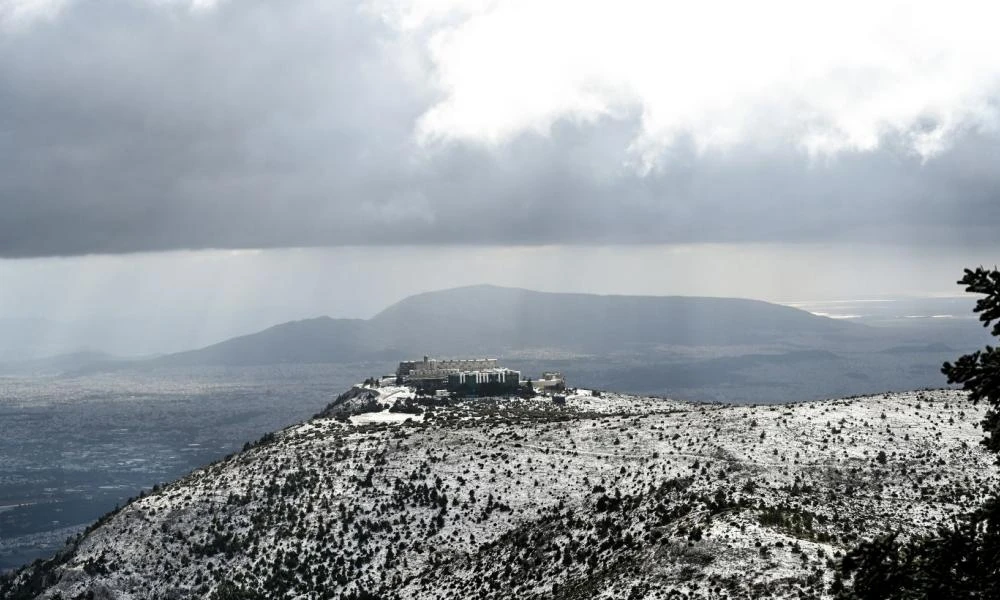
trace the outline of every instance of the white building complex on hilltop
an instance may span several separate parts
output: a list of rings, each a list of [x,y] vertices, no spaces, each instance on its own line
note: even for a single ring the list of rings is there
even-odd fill
[[[400,362],[396,372],[397,382],[406,384],[425,391],[437,390],[462,391],[472,393],[483,388],[516,390],[520,385],[520,371],[499,367],[497,359],[491,358],[437,360],[425,356],[422,361],[406,361]]]
[[[396,383],[410,386],[424,392],[433,392],[445,394],[449,392],[464,395],[512,393],[522,387],[521,372],[500,366],[496,358],[450,359],[434,359],[424,356],[421,361],[401,361],[396,371]],[[544,372],[541,378],[530,382],[533,392],[552,395],[564,393],[566,387],[566,380],[560,372]]]
[[[500,384],[515,387],[520,384],[520,372],[505,368],[495,368],[493,369],[488,369],[455,373],[448,376],[448,384],[449,388],[455,388],[465,385],[474,386],[486,384]]]
[[[404,361],[399,363],[396,374],[398,378],[404,381],[418,381],[422,379],[430,379],[445,378],[449,375],[463,372],[488,370],[498,368],[498,361],[494,358],[468,359],[438,360],[424,356],[422,361]]]

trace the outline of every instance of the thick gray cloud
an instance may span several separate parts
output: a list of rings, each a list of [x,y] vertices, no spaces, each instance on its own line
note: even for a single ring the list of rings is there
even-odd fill
[[[992,241],[1000,215],[1000,171],[994,168],[1000,137],[985,127],[970,127],[953,134],[947,149],[926,159],[913,152],[904,132],[887,132],[876,149],[842,151],[830,156],[811,156],[794,145],[757,145],[748,139],[721,150],[700,150],[696,140],[678,136],[649,172],[630,165],[628,152],[643,124],[639,107],[592,119],[559,118],[544,132],[521,131],[498,145],[462,138],[422,139],[416,132],[422,117],[443,98],[423,33],[404,34],[352,3],[242,0],[199,11],[175,2],[71,1],[51,16],[0,30],[0,257],[26,257],[194,248],[253,248],[338,245],[762,242],[871,241],[950,245]]]

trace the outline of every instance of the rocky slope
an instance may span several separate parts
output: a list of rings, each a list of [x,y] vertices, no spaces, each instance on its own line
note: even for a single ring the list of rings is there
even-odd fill
[[[998,470],[979,446],[981,410],[955,391],[920,392],[776,406],[717,406],[581,391],[559,407],[547,399],[483,399],[434,404],[417,400],[406,387],[357,388],[311,421],[268,436],[238,454],[139,499],[99,522],[53,560],[27,568],[0,584],[0,599],[29,598],[305,598],[790,598],[827,596],[837,557],[859,539],[887,532],[921,533],[973,507],[998,479]]]

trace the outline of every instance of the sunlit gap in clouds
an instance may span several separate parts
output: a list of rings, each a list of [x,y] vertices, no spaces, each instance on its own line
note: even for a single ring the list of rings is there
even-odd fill
[[[442,99],[423,115],[417,133],[425,139],[451,138],[499,143],[525,131],[547,131],[560,119],[589,122],[606,117],[618,117],[638,106],[642,124],[631,146],[632,157],[648,169],[679,136],[690,136],[699,149],[732,147],[747,142],[765,146],[793,144],[815,156],[875,149],[887,133],[900,133],[909,150],[926,158],[946,149],[953,134],[965,128],[996,128],[997,110],[990,100],[996,89],[1000,66],[993,49],[994,35],[984,4],[963,2],[944,12],[934,2],[912,2],[905,5],[852,1],[822,4],[770,0],[753,4],[723,1],[677,4],[627,0],[616,2],[504,2],[474,3],[415,0],[370,0],[401,32],[424,32]]]

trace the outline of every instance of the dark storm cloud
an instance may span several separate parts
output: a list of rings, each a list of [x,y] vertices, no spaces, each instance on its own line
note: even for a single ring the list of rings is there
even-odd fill
[[[993,166],[1000,138],[972,130],[956,137],[950,150],[924,161],[890,138],[872,152],[847,152],[813,160],[798,150],[758,149],[746,143],[723,152],[699,152],[683,139],[673,144],[655,169],[644,175],[626,163],[626,149],[638,132],[638,118],[608,118],[589,123],[557,122],[549,135],[523,134],[497,147],[457,141],[415,142],[415,123],[436,101],[421,41],[399,36],[371,14],[346,3],[240,1],[199,12],[174,4],[96,0],[70,3],[53,19],[0,31],[0,257],[23,257],[194,248],[243,248],[341,245],[607,243],[878,240],[913,243],[967,243],[990,237],[1000,218],[1000,173]]]

